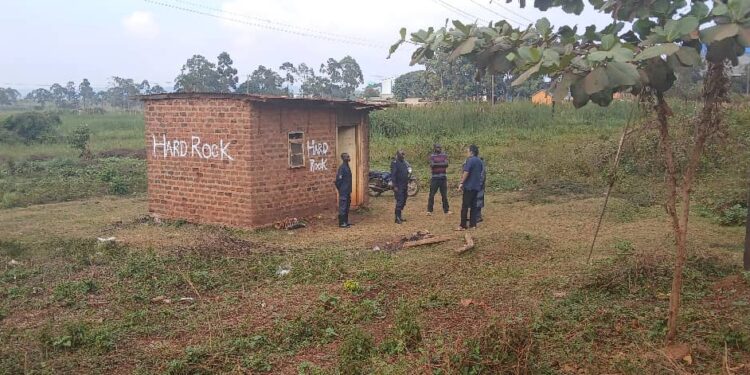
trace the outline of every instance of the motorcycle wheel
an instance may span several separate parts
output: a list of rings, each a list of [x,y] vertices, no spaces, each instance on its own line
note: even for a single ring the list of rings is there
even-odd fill
[[[375,178],[370,178],[368,182],[368,195],[373,197],[377,197],[381,195],[383,191],[378,187],[382,185],[382,182],[380,178],[377,178],[373,177]]]
[[[417,180],[415,179],[411,179],[408,184],[407,195],[410,196],[414,196],[418,193],[419,189],[419,185]]]

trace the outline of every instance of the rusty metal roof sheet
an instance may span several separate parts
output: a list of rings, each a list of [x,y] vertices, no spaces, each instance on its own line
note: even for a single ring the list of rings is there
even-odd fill
[[[257,94],[227,93],[166,93],[162,94],[140,95],[138,99],[144,101],[172,99],[230,99],[279,104],[285,103],[290,104],[294,103],[319,105],[328,106],[339,106],[351,108],[357,110],[371,110],[384,109],[393,105],[389,103],[380,103],[363,101],[340,99],[308,98],[292,98],[284,96],[261,95]]]

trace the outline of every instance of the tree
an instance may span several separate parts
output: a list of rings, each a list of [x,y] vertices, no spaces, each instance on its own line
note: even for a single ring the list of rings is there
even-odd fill
[[[110,88],[107,89],[104,96],[111,106],[127,109],[130,109],[135,99],[141,92],[138,86],[133,79],[114,76],[110,84]]]
[[[149,91],[148,94],[161,94],[166,93],[166,90],[164,88],[157,84],[156,84],[152,86]]]
[[[43,88],[39,88],[32,91],[26,96],[26,100],[30,100],[44,106],[46,103],[54,101],[53,95],[50,91]]]
[[[284,77],[284,82],[287,82],[288,84],[286,88],[287,91],[290,96],[292,95],[292,86],[295,82],[295,75],[298,74],[297,70],[293,64],[289,62],[285,62],[280,66],[280,70],[285,73]]]
[[[68,108],[79,108],[79,96],[77,92],[75,84],[73,81],[69,81],[66,85],[65,91],[66,95],[66,100]]]
[[[337,79],[330,78],[333,84],[338,85],[342,94],[342,97],[347,98],[353,97],[355,91],[358,86],[364,83],[363,76],[360,66],[355,59],[348,55],[338,61],[337,65],[338,71],[336,75]]]
[[[238,87],[237,91],[243,93],[247,93],[273,95],[286,95],[287,93],[282,87],[284,81],[279,74],[269,68],[260,65],[250,76],[249,79]]]
[[[84,78],[79,87],[79,95],[81,99],[83,109],[85,109],[90,106],[91,106],[95,95],[93,88],[92,88],[88,79]]]
[[[12,88],[0,88],[0,105],[8,105],[15,104],[20,97],[21,97],[20,93],[16,90]]]
[[[434,97],[433,93],[433,89],[428,80],[428,72],[422,70],[405,73],[399,76],[394,81],[392,91],[397,100],[402,101],[408,97],[417,97],[421,98]]]
[[[411,34],[410,41],[418,46],[412,54],[411,65],[435,58],[438,52],[448,53],[452,60],[464,55],[475,64],[479,78],[485,74],[517,74],[512,85],[518,86],[533,76],[550,76],[554,82],[553,96],[559,101],[571,93],[574,107],[579,108],[591,101],[601,106],[609,106],[615,92],[627,90],[639,95],[642,100],[653,100],[667,184],[666,210],[670,217],[676,244],[676,254],[667,325],[667,341],[674,341],[677,331],[677,320],[681,303],[682,276],[687,254],[686,249],[692,187],[705,147],[723,127],[723,105],[728,99],[729,81],[725,68],[726,63],[738,64],[738,58],[750,44],[750,0],[731,0],[715,2],[710,10],[704,1],[692,1],[689,13],[680,13],[687,5],[685,0],[642,3],[637,0],[591,0],[592,5],[599,11],[610,14],[615,22],[598,32],[595,26],[588,26],[581,35],[576,27],[562,26],[555,32],[546,18],[539,19],[532,27],[520,30],[503,21],[483,27],[453,21],[453,27],[423,30]],[[703,107],[693,120],[686,163],[678,163],[673,145],[674,136],[669,127],[671,110],[663,95],[675,82],[675,68],[682,66],[695,66],[701,63],[700,51],[707,44],[706,58],[708,62],[702,95]],[[564,11],[580,15],[584,7],[583,0],[537,0],[533,5],[543,11],[559,5]],[[402,28],[400,40],[389,49],[392,54],[406,39],[406,29]],[[625,22],[632,22],[632,29],[624,32]]]
[[[204,57],[200,55],[194,55],[184,64],[179,75],[175,79],[174,91],[179,92],[221,92],[220,81],[220,77],[216,70],[216,65],[209,61]]]
[[[57,107],[62,108],[68,108],[68,101],[67,103],[68,96],[67,89],[59,84],[55,83],[50,87],[50,91],[54,102]]]
[[[139,85],[138,83],[137,88],[139,92],[139,93],[144,95],[149,93],[151,89],[151,86],[148,80],[143,80]]]
[[[363,97],[365,98],[369,98],[376,97],[380,96],[381,89],[381,85],[379,84],[368,84],[363,93]]]
[[[219,86],[218,88],[220,92],[231,92],[237,89],[238,78],[237,76],[238,70],[232,67],[233,62],[228,53],[223,51],[218,57],[217,72],[219,80]]]

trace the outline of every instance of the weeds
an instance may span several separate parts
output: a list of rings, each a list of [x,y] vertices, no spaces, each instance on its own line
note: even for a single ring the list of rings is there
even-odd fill
[[[339,361],[338,365],[339,371],[343,374],[352,375],[369,373],[370,359],[374,352],[374,345],[372,336],[358,328],[354,327],[344,338],[339,350]]]

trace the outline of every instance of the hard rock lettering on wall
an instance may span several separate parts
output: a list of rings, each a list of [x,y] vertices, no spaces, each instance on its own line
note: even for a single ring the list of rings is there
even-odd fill
[[[327,171],[327,159],[329,148],[328,144],[325,142],[318,142],[315,140],[308,140],[307,143],[307,148],[308,158],[310,162],[310,171],[313,172]]]
[[[165,133],[159,140],[156,135],[152,135],[153,153],[153,157],[163,156],[164,158],[171,157],[181,157],[179,158],[195,157],[203,159],[234,160],[229,153],[229,149],[230,143],[220,139],[218,143],[202,142],[200,137],[192,135],[190,141],[178,139],[168,139]]]

